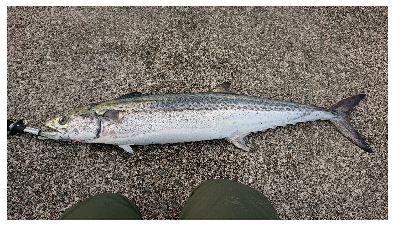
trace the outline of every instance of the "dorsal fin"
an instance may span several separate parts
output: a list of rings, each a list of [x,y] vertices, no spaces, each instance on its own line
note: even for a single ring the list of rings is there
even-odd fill
[[[138,92],[134,92],[132,93],[123,95],[117,98],[120,99],[124,99],[128,98],[139,97],[143,95],[142,93]]]
[[[223,82],[223,83],[217,86],[211,90],[209,91],[212,92],[227,93],[234,93],[232,92],[231,92],[229,88],[230,88],[230,83],[228,82]]]

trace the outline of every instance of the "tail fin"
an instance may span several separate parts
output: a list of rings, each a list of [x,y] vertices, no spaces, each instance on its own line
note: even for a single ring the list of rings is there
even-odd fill
[[[347,116],[354,106],[355,106],[367,95],[363,94],[359,94],[354,96],[353,96],[346,99],[342,100],[333,106],[330,109],[333,114],[337,116],[336,118],[330,120],[336,127],[341,134],[343,135],[353,143],[365,151],[370,153],[374,152],[356,130],[352,127],[349,120]]]

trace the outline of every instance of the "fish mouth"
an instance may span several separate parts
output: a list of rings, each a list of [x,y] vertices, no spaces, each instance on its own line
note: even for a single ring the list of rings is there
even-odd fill
[[[46,126],[44,127],[40,130],[41,132],[39,133],[61,133],[61,131],[52,127]]]
[[[47,126],[45,126],[45,127],[41,129],[39,134],[38,135],[43,139],[50,139],[61,140],[65,140],[64,135],[63,137],[64,131]]]

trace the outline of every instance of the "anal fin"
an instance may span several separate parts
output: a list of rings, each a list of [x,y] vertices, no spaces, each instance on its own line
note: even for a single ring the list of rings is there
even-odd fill
[[[237,147],[245,151],[249,151],[250,150],[249,147],[246,146],[244,139],[245,138],[247,134],[242,134],[238,135],[226,138],[229,140],[229,141]]]
[[[133,154],[133,149],[129,146],[131,145],[119,145],[119,147],[123,149],[127,152],[131,154]]]

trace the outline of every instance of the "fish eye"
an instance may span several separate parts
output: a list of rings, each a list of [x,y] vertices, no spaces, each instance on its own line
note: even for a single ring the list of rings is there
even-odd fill
[[[68,119],[64,116],[62,116],[59,120],[59,124],[62,125],[66,124],[67,120]]]

